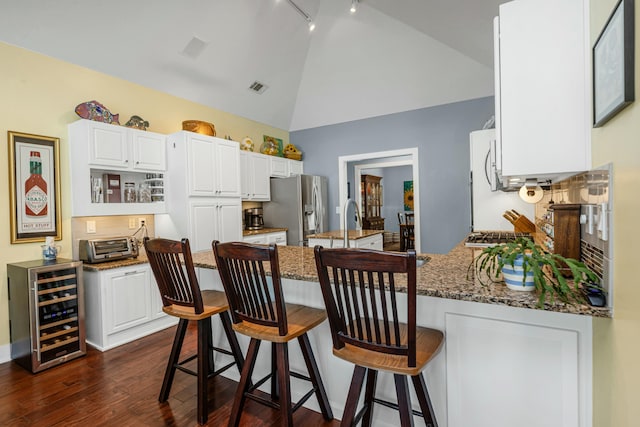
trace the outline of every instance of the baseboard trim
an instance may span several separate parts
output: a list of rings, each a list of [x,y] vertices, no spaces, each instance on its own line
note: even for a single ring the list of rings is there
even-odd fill
[[[1,346],[0,347],[0,363],[5,363],[11,361],[10,350],[10,344],[6,344]]]

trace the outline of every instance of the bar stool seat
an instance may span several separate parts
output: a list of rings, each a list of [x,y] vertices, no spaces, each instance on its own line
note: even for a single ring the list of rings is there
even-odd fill
[[[301,305],[285,303],[288,329],[287,334],[281,336],[277,327],[252,324],[245,322],[232,324],[233,329],[238,333],[255,339],[278,343],[283,343],[288,342],[306,333],[321,323],[327,318],[325,310],[317,309]]]
[[[238,242],[221,243],[215,240],[212,245],[218,270],[229,301],[234,330],[251,338],[245,362],[234,400],[228,425],[235,427],[239,425],[246,397],[279,410],[283,426],[293,426],[293,412],[315,393],[324,419],[329,420],[334,418],[307,333],[326,319],[326,311],[301,305],[285,303],[281,284],[276,244],[267,246]],[[271,342],[272,365],[271,374],[251,384],[253,372],[258,355],[259,346],[262,341]],[[308,372],[307,376],[289,370],[288,342],[298,340]],[[294,405],[291,400],[290,376],[312,382],[312,388]],[[271,400],[252,392],[271,378]],[[271,274],[270,281],[265,274],[269,269]]]

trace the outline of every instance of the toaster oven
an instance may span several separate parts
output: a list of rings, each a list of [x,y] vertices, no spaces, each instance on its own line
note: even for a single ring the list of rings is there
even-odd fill
[[[115,237],[113,238],[104,238],[85,240],[79,240],[79,258],[83,261],[90,264],[118,260],[138,257],[138,240],[134,237]]]

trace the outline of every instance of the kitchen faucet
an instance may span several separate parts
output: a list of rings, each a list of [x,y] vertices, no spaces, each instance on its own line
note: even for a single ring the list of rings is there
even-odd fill
[[[348,234],[348,221],[347,217],[348,211],[350,204],[353,204],[354,206],[356,218],[356,230],[358,227],[362,228],[362,222],[360,213],[359,208],[357,204],[354,200],[349,198],[345,203],[344,208],[344,215],[343,213],[344,219],[344,241],[343,248],[350,248]]]

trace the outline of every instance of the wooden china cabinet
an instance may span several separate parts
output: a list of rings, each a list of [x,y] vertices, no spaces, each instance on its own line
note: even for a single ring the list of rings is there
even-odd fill
[[[384,218],[381,217],[382,199],[382,187],[380,183],[382,177],[371,175],[361,175],[361,185],[362,215],[363,229],[372,230],[384,230]]]

